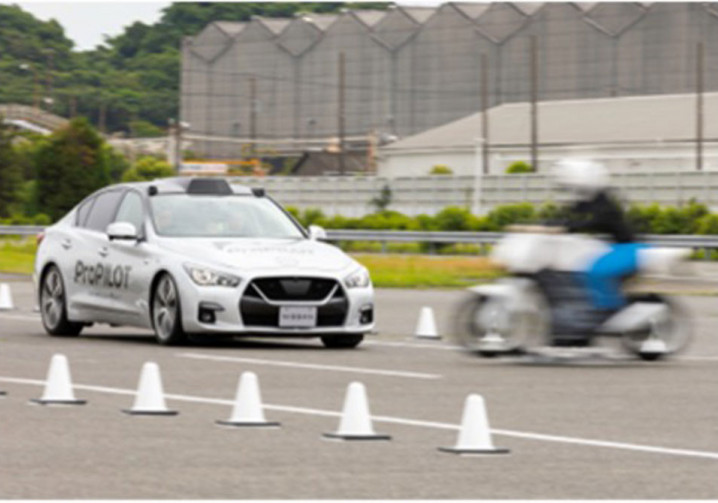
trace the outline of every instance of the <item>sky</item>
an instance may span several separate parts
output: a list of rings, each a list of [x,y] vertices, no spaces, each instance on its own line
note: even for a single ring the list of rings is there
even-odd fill
[[[33,14],[36,18],[46,21],[54,18],[63,26],[66,36],[75,42],[75,50],[79,51],[92,49],[104,41],[104,35],[114,36],[122,33],[125,27],[130,25],[136,21],[140,21],[146,24],[151,24],[159,20],[162,14],[161,10],[172,2],[166,1],[61,1],[48,2],[44,1],[0,0],[0,4],[17,4],[24,10]],[[436,5],[439,0],[405,0],[398,3],[417,5]]]
[[[104,41],[104,35],[114,36],[122,33],[125,26],[129,26],[136,21],[140,21],[146,24],[152,24],[160,19],[162,9],[172,3],[167,1],[161,2],[132,1],[74,2],[55,1],[51,2],[30,2],[19,0],[0,0],[1,4],[17,4],[24,10],[29,12],[39,19],[46,21],[54,18],[63,26],[66,36],[75,42],[75,50],[88,50],[93,48]]]

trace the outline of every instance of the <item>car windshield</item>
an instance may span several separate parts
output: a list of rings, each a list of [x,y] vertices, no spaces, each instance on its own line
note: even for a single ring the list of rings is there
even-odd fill
[[[154,227],[159,235],[170,237],[252,238],[303,238],[302,232],[279,207],[267,198],[250,196],[222,196],[175,194],[165,194],[150,198]]]

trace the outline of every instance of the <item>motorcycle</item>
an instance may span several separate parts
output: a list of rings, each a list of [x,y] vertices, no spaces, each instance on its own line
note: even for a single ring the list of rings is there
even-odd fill
[[[466,298],[459,306],[454,318],[458,342],[467,350],[485,357],[530,353],[542,348],[592,346],[599,337],[618,337],[624,350],[644,360],[657,360],[676,353],[684,349],[692,337],[692,327],[689,315],[681,305],[673,299],[653,292],[626,292],[626,282],[639,280],[651,274],[669,275],[678,271],[691,252],[686,249],[647,247],[638,251],[638,271],[631,277],[622,278],[622,288],[626,294],[626,305],[615,311],[599,311],[594,309],[583,276],[595,259],[608,251],[608,244],[591,236],[565,233],[561,228],[540,226],[513,226],[493,249],[491,258],[506,270],[507,275],[495,283],[470,287]]]

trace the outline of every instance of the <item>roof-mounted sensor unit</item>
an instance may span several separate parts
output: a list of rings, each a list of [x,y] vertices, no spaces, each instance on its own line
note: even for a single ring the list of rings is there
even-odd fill
[[[228,182],[224,179],[204,178],[196,178],[191,179],[187,187],[187,193],[194,195],[231,195],[233,192]]]
[[[254,196],[259,197],[264,197],[265,195],[265,189],[263,188],[259,188],[255,187],[251,189]]]

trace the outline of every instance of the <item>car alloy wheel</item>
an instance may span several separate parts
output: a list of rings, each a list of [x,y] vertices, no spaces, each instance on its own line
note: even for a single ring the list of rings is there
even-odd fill
[[[63,336],[75,336],[79,334],[82,329],[83,325],[79,323],[75,323],[68,321],[66,311],[66,297],[64,285],[59,269],[52,265],[43,278],[40,293],[40,307],[42,322],[47,332],[52,335]]]
[[[164,274],[157,283],[154,293],[152,308],[153,324],[157,339],[160,343],[168,345],[177,344],[183,342],[186,338],[181,326],[180,316],[181,310],[178,292],[175,284],[172,278],[168,274]]]

